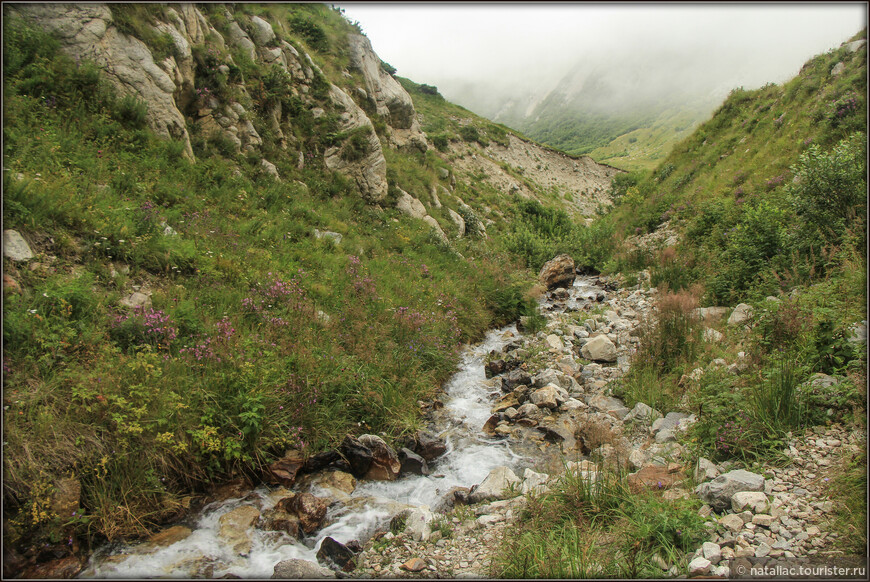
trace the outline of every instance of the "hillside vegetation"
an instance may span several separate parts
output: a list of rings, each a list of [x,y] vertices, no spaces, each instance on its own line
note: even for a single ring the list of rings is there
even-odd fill
[[[653,172],[619,175],[612,183],[617,206],[602,222],[613,228],[616,247],[605,269],[623,272],[630,282],[649,275],[651,284],[664,291],[656,321],[642,340],[635,363],[617,391],[631,403],[639,401],[666,408],[677,406],[701,414],[692,438],[699,452],[712,459],[775,460],[788,432],[838,419],[861,423],[866,404],[866,356],[861,338],[866,330],[866,44],[857,42],[811,59],[792,81],[751,91],[735,89],[715,115],[678,146]],[[733,306],[742,302],[754,316],[751,327],[714,325],[691,317],[692,309],[701,306]],[[735,359],[740,351],[749,359],[746,373],[735,375],[707,363],[716,358]],[[818,382],[819,373],[839,378],[834,385]],[[851,40],[866,38],[864,31]]]
[[[336,446],[347,433],[382,434],[391,441],[418,429],[421,402],[431,398],[456,366],[458,348],[491,327],[536,314],[526,256],[507,242],[520,196],[503,196],[450,170],[444,140],[472,143],[506,139],[507,130],[462,111],[463,126],[451,121],[456,106],[412,89],[434,148],[398,144],[397,113],[383,114],[355,88],[365,85],[360,69],[349,66],[348,38],[360,32],[337,11],[321,5],[250,5],[202,7],[213,30],[186,55],[159,24],[176,18],[161,5],[111,5],[111,18],[120,33],[141,39],[156,57],[188,62],[195,73],[187,102],[177,96],[189,140],[156,136],[147,103],[118,93],[105,79],[113,64],[68,56],[58,38],[8,13],[4,15],[4,228],[22,232],[36,256],[28,262],[4,259],[4,504],[11,540],[32,553],[38,544],[144,535],[156,525],[184,513],[192,494],[238,476],[257,481],[266,465],[294,447],[309,455]],[[269,18],[286,54],[308,52],[312,62],[295,70],[305,87],[278,67],[254,62],[244,49],[217,41],[239,25],[252,32],[255,15]],[[345,88],[368,112],[373,128],[343,129],[343,111],[330,97],[330,82]],[[381,145],[386,166],[386,197],[376,202],[363,189],[367,175],[347,173],[376,154]],[[82,513],[57,515],[55,492],[66,475],[80,488]],[[407,195],[425,200],[426,213],[451,234],[395,209],[396,200]],[[239,133],[230,135],[208,119],[227,102],[242,106],[217,121],[238,123]],[[428,199],[438,186],[441,199],[436,206]],[[546,252],[535,256],[532,267],[549,258]]]

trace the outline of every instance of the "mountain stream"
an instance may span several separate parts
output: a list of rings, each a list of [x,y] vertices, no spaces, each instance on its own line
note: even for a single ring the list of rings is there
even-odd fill
[[[252,544],[246,555],[239,555],[232,543],[219,535],[221,516],[243,505],[255,505],[261,513],[274,507],[287,492],[260,486],[246,495],[207,505],[196,515],[182,523],[193,531],[185,538],[162,547],[151,544],[108,544],[95,552],[79,578],[215,578],[223,577],[270,578],[277,562],[295,558],[317,562],[316,554],[323,539],[328,536],[343,544],[356,540],[363,544],[401,508],[408,506],[437,507],[452,487],[470,487],[483,481],[494,467],[507,466],[520,475],[523,468],[540,466],[540,451],[530,443],[488,437],[480,430],[491,415],[491,406],[499,394],[486,381],[484,367],[486,355],[520,336],[515,325],[488,332],[483,342],[464,348],[459,369],[446,384],[440,398],[445,405],[428,419],[435,425],[434,432],[444,439],[447,447],[446,453],[431,464],[429,476],[406,475],[394,481],[360,481],[348,502],[331,504],[327,514],[326,527],[298,541],[285,533],[251,528],[248,533]],[[543,314],[582,308],[582,304],[596,300],[595,278],[578,276],[566,300],[554,304],[547,299],[540,305]]]

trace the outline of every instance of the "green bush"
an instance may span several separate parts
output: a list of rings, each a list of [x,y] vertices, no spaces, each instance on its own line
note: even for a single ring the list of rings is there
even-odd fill
[[[863,218],[866,212],[866,134],[857,133],[838,143],[831,151],[823,152],[817,145],[812,145],[801,155],[797,164],[791,168],[797,180],[787,190],[795,210],[806,227],[797,230],[796,235],[800,249],[814,248],[818,251],[825,244],[837,245],[841,243],[847,230],[854,229],[863,233]],[[859,248],[865,248],[863,236],[859,243]]]

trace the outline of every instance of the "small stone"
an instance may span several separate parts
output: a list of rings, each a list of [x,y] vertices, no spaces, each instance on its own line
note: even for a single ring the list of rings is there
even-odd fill
[[[760,558],[765,557],[770,554],[772,547],[766,543],[762,542],[756,549],[754,555],[756,558]]]
[[[718,564],[720,561],[722,556],[720,547],[718,544],[710,542],[704,542],[702,546],[703,557],[708,560],[713,564]]]
[[[770,527],[776,519],[771,516],[763,514],[758,514],[753,517],[752,522],[753,524],[764,527]]]
[[[736,533],[742,529],[743,529],[744,523],[743,519],[736,515],[728,514],[719,519],[719,524],[726,528],[726,529]]]
[[[427,567],[425,561],[420,558],[412,558],[400,566],[401,569],[412,572],[417,572],[421,571]]]
[[[701,557],[697,557],[690,562],[688,566],[689,573],[694,575],[707,574],[710,570],[712,565],[710,561],[705,558]]]

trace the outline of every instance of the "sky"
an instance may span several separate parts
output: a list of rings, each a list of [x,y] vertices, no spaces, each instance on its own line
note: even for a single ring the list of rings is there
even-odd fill
[[[358,21],[380,58],[398,69],[398,75],[438,87],[443,96],[473,110],[483,94],[496,101],[515,95],[539,92],[551,88],[575,66],[607,67],[609,63],[636,62],[666,81],[669,76],[692,79],[696,85],[722,92],[738,86],[751,89],[769,82],[781,83],[793,77],[810,57],[837,47],[867,24],[867,3],[686,4],[572,3],[495,3],[385,4],[349,2],[340,4],[350,21]]]

